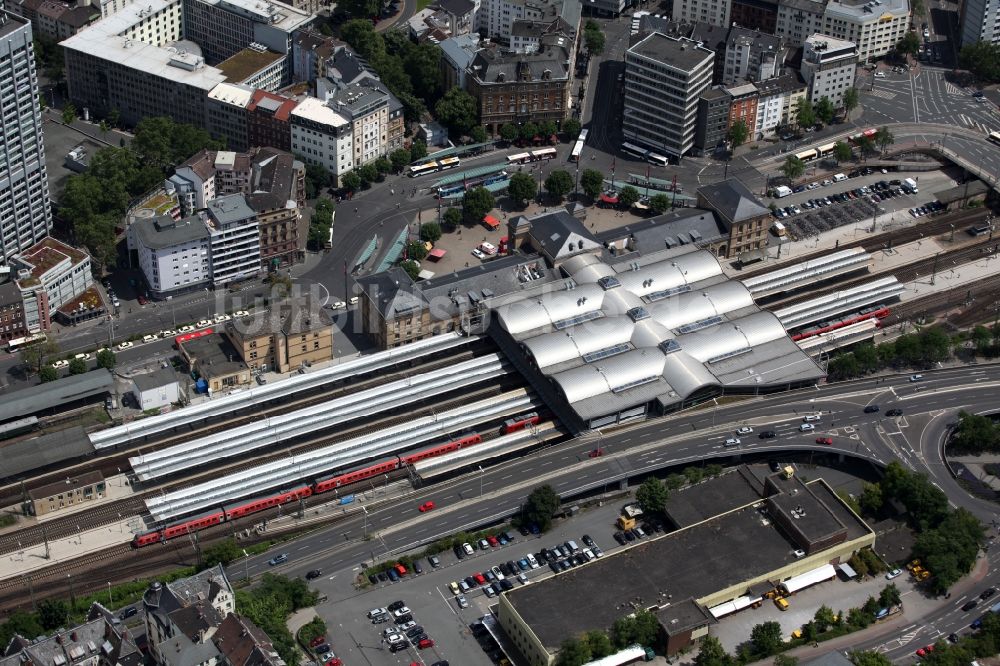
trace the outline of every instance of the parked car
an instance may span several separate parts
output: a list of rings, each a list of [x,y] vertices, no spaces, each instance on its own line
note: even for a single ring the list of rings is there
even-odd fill
[[[884,575],[887,580],[892,580],[898,577],[902,574],[902,570],[899,568],[895,568]]]
[[[278,564],[286,562],[288,559],[288,553],[282,553],[275,556],[268,561],[269,566],[274,566]]]

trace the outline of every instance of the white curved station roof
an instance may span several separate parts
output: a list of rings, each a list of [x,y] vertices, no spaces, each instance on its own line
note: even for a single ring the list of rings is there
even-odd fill
[[[610,266],[593,255],[576,255],[561,266],[566,279],[549,284],[547,290],[498,306],[494,312],[498,325],[520,344],[526,356],[561,392],[569,404],[584,421],[661,399],[667,405],[678,404],[698,392],[740,388],[753,390],[812,381],[822,376],[820,368],[791,341],[777,316],[756,307],[749,287],[725,277],[718,261],[710,251],[696,250],[683,254],[648,256],[634,262]]]

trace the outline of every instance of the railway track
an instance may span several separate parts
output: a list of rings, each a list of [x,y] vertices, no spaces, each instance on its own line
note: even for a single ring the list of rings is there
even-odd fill
[[[352,425],[333,434],[326,432],[291,446],[283,444],[280,450],[210,470],[201,470],[194,474],[162,484],[155,484],[126,499],[22,529],[0,537],[0,553],[16,552],[44,541],[70,537],[79,532],[121,521],[126,518],[142,514],[145,510],[144,499],[154,495],[244,470],[361,435],[374,429],[390,428],[417,417],[459,407],[469,402],[490,397],[520,385],[516,378],[508,377],[496,382],[481,386],[475,390],[443,401],[415,403],[406,411],[394,411],[388,416]]]
[[[239,413],[220,421],[214,421],[204,426],[175,433],[154,442],[145,442],[114,453],[84,462],[26,480],[23,487],[29,489],[64,480],[68,476],[78,475],[93,470],[100,470],[106,477],[116,475],[129,468],[128,458],[142,451],[154,451],[196,438],[203,437],[235,426],[247,421],[278,415],[337,398],[350,393],[400,379],[418,372],[429,372],[491,352],[486,344],[472,344],[453,357],[432,360],[426,363],[352,383],[340,384],[335,389],[321,393],[316,393],[270,407],[253,414]],[[21,482],[0,485],[0,506],[14,505],[22,501],[23,497]]]

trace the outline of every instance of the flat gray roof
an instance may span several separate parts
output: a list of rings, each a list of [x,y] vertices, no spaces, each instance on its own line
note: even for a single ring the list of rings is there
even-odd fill
[[[162,249],[209,238],[209,229],[197,214],[175,221],[171,216],[160,216],[153,218],[139,218],[134,220],[132,226],[138,239],[143,246],[150,249]]]
[[[132,381],[140,391],[152,390],[178,382],[177,381],[177,374],[170,368],[161,368],[151,373],[136,375],[132,377]]]
[[[712,517],[759,500],[762,495],[762,483],[747,465],[740,465],[736,470],[726,473],[695,486],[690,486],[671,493],[667,502],[666,511],[667,516],[678,529],[697,524]]]
[[[628,50],[637,55],[657,61],[675,69],[690,72],[705,61],[714,59],[714,53],[710,50],[689,39],[670,37],[658,32],[653,32]]]
[[[65,404],[108,393],[112,390],[114,382],[111,373],[104,369],[96,369],[85,373],[64,377],[55,381],[16,391],[8,391],[0,394],[0,423],[36,414]]]
[[[4,460],[0,478],[15,478],[33,470],[45,468],[59,463],[93,454],[94,449],[82,427],[73,425],[73,427],[37,437],[13,442],[0,447],[0,456]]]
[[[248,205],[245,198],[242,194],[232,194],[219,197],[208,202],[207,206],[211,217],[220,224],[226,224],[247,219],[255,216],[257,214]]]

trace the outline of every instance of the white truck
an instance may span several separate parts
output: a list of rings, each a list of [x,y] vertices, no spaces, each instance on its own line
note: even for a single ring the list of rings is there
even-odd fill
[[[912,178],[907,178],[903,180],[903,185],[911,191],[911,193],[917,193],[919,190],[916,181]]]
[[[777,198],[782,198],[792,194],[792,189],[786,186],[778,186],[774,188],[774,196]]]

